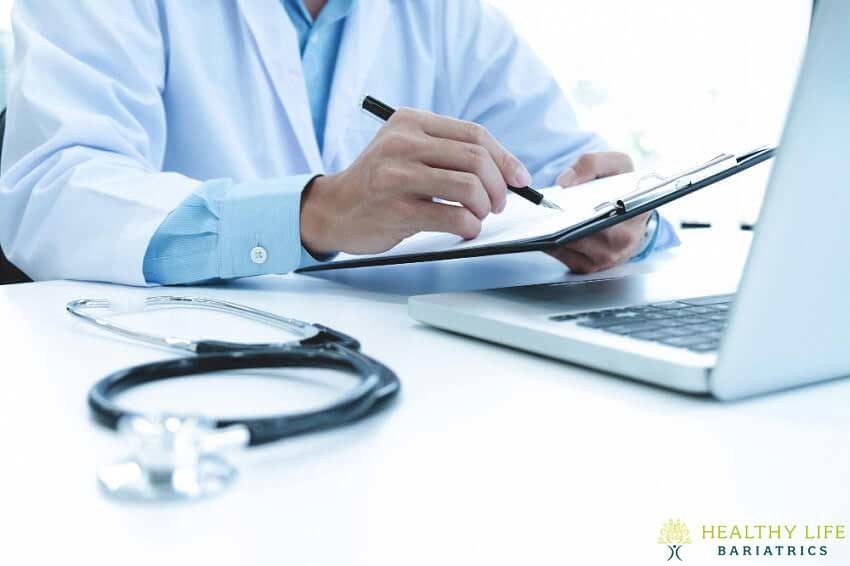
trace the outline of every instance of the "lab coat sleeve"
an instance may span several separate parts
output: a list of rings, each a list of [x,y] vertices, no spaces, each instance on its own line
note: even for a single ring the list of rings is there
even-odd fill
[[[501,13],[481,0],[458,1],[444,0],[444,28],[442,65],[446,70],[436,91],[441,112],[482,124],[528,167],[532,174],[534,187],[555,186],[557,177],[584,153],[608,150],[607,144],[597,135],[579,128],[574,113],[561,88],[533,51],[516,33]],[[655,233],[636,259],[641,259],[653,251],[679,244],[670,222],[660,217]]]
[[[291,270],[299,265],[301,252],[295,191],[277,192],[287,179],[244,187],[225,179],[201,180],[162,170],[166,139],[166,119],[162,96],[166,74],[166,51],[157,4],[152,0],[111,1],[107,9],[101,0],[17,0],[12,17],[16,53],[10,83],[7,128],[0,180],[0,241],[9,259],[35,279],[81,279],[144,285],[144,257],[152,237],[172,211],[198,191],[214,196],[220,242],[218,276],[223,277]],[[250,262],[250,250],[259,243],[269,242],[269,260],[261,266]],[[242,212],[262,209],[266,212],[248,227]]]

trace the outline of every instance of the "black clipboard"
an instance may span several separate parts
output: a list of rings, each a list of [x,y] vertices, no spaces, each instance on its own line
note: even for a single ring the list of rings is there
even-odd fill
[[[773,157],[776,148],[762,147],[740,156],[724,154],[699,166],[670,177],[653,176],[660,181],[648,188],[624,195],[619,201],[600,203],[599,214],[586,222],[544,238],[465,248],[386,256],[372,256],[322,263],[295,270],[299,273],[374,266],[401,264],[548,250],[585,237],[672,202],[744,171]],[[706,170],[706,175],[699,174]]]

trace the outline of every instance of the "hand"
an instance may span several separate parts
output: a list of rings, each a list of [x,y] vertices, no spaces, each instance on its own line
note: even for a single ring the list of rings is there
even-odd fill
[[[547,252],[568,266],[572,272],[583,274],[592,273],[618,265],[630,259],[639,250],[651,213],[645,213],[604,230]],[[628,155],[616,152],[586,153],[571,167],[566,170],[557,180],[558,184],[563,187],[573,186],[599,178],[633,171],[633,164]]]
[[[315,255],[341,251],[349,253],[380,253],[393,247],[404,239],[421,231],[449,232],[470,240],[478,235],[484,218],[492,212],[499,213],[505,208],[507,184],[526,186],[532,179],[526,168],[482,127],[476,124],[411,109],[399,109],[381,129],[375,138],[351,166],[338,174],[316,178],[302,196],[301,235],[303,244]],[[434,202],[433,197],[458,203],[462,206]]]

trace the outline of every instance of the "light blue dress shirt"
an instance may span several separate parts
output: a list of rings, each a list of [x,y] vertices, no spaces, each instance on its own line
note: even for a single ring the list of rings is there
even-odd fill
[[[233,184],[225,180],[212,181],[204,184],[168,216],[152,238],[145,255],[143,269],[147,283],[177,284],[207,281],[270,273],[283,273],[317,262],[300,244],[299,219],[282,217],[277,213],[282,210],[299,214],[301,191],[315,175],[307,174],[259,182]],[[336,62],[345,22],[356,0],[330,0],[314,20],[301,0],[281,0],[297,32],[312,118],[320,151],[322,150],[328,104]],[[660,221],[633,261],[642,259],[655,250],[677,245],[679,241],[672,227],[666,221]],[[247,256],[241,243],[256,226],[263,226],[262,262],[252,261],[256,256]],[[235,230],[223,231],[222,215],[238,219]],[[277,251],[300,248],[300,257],[289,257]]]
[[[298,38],[313,123],[320,151],[322,152],[328,104],[335,66],[343,31],[345,19],[351,11],[354,0],[329,0],[315,21],[301,0],[283,0],[284,6],[295,28]]]
[[[317,262],[302,246],[300,258],[287,258],[275,253],[279,249],[293,249],[292,242],[300,239],[300,233],[289,233],[301,223],[275,214],[277,210],[300,211],[301,191],[315,175],[307,174],[259,182],[235,184],[219,180],[205,183],[166,219],[152,238],[144,259],[144,276],[148,283],[171,284],[187,283],[268,273],[282,273]],[[323,145],[326,117],[333,76],[345,21],[355,0],[329,0],[315,21],[301,0],[281,0],[297,32],[313,124],[320,150]],[[263,263],[257,264],[247,257],[241,245],[237,244],[256,225],[278,225],[277,229],[263,230],[264,234],[277,234],[280,242],[263,242],[264,249],[270,248]],[[244,219],[243,230],[227,234],[218,230],[222,214]],[[270,199],[288,201],[282,206],[270,206]]]

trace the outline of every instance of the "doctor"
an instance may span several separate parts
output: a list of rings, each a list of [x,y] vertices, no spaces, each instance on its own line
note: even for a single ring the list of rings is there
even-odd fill
[[[628,156],[607,151],[599,137],[577,129],[573,113],[554,80],[501,16],[478,0],[227,0],[199,2],[183,0],[17,0],[12,17],[15,45],[0,189],[0,241],[10,260],[35,279],[66,278],[107,281],[138,285],[183,283],[287,272],[340,252],[382,252],[418,231],[445,231],[470,239],[478,233],[483,219],[504,209],[506,185],[567,186],[632,169]],[[670,226],[656,216],[643,216],[552,252],[576,272],[594,272],[678,242]],[[383,127],[357,110],[365,91],[405,108]],[[462,207],[434,203],[432,196],[459,202]]]

